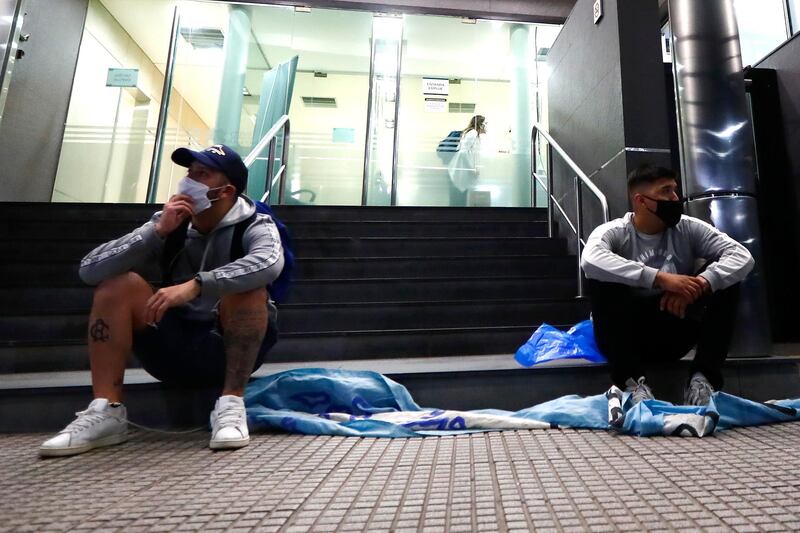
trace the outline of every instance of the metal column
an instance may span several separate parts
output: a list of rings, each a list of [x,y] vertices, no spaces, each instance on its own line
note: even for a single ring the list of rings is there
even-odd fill
[[[737,22],[732,0],[670,0],[669,7],[673,45],[673,66],[676,89],[683,189],[689,214],[708,221],[747,247],[756,259],[756,268],[742,285],[736,331],[731,348],[731,357],[761,356],[770,353],[770,337],[764,281],[760,264],[762,259],[760,230],[758,221],[752,128],[748,117]]]

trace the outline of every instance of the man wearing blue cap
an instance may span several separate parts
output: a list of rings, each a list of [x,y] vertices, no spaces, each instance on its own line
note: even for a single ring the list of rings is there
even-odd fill
[[[178,183],[177,192],[150,221],[125,236],[95,248],[81,261],[79,273],[83,281],[96,287],[89,323],[88,342],[94,399],[62,432],[40,445],[40,456],[72,455],[127,440],[127,413],[122,401],[122,385],[126,362],[132,348],[145,370],[163,382],[222,387],[222,393],[211,414],[211,449],[241,448],[250,442],[242,396],[250,374],[259,367],[276,339],[274,313],[270,313],[268,287],[277,278],[285,264],[279,232],[270,216],[257,213],[254,203],[242,194],[247,184],[247,169],[236,151],[222,144],[200,151],[181,148],[172,153],[173,162],[188,169],[187,175]],[[138,273],[159,265],[163,277],[161,288],[155,289]]]

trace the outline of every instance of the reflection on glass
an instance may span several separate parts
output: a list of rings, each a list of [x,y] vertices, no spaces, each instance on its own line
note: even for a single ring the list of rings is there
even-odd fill
[[[764,57],[777,46],[787,39],[786,22],[784,14],[785,5],[783,0],[760,0],[756,2],[749,0],[733,0],[738,24],[743,66],[752,65]]]
[[[141,6],[135,0],[90,0],[73,85],[58,168],[52,197],[53,201],[90,202],[143,202],[145,198],[163,81],[164,62],[172,24],[174,1],[152,1],[147,21],[135,23],[141,16]],[[109,69],[124,69],[135,72],[135,81],[123,82],[109,78]],[[178,136],[177,131],[185,131],[188,121],[171,115],[170,127],[173,138]],[[173,101],[179,107],[182,102],[182,95],[174,94]]]
[[[371,94],[369,105],[369,112],[365,190],[364,197],[366,205],[391,205],[392,199],[396,126],[397,86],[397,73],[403,29],[403,19],[396,17],[375,16],[373,20],[372,51],[373,57],[372,67]]]
[[[258,43],[271,68],[295,56],[299,57],[289,110],[292,130],[289,151],[289,173],[286,177],[286,203],[318,205],[361,205],[370,59],[370,38],[372,31],[372,14],[361,12],[319,9],[303,12],[281,7],[255,6],[254,30]],[[264,71],[248,70],[247,88],[254,96],[245,96],[245,109],[257,110],[259,98],[254,92],[258,84],[250,80],[261,79]]]
[[[487,21],[465,24],[459,19],[427,16],[405,16],[399,116],[398,168],[398,205],[423,205],[438,206],[461,205],[528,206],[531,202],[530,175],[530,134],[533,121],[546,117],[546,54],[561,27]],[[475,183],[466,190],[466,199],[453,193],[454,177],[460,175],[451,168],[461,146],[458,141],[476,115],[485,116],[485,131],[480,134]]]
[[[198,78],[194,68],[199,60],[179,55],[175,74],[183,79],[194,78],[197,89],[205,92],[203,97],[196,100],[209,118],[207,132],[211,142],[227,142],[246,155],[286,110],[286,95],[290,97],[288,108],[291,130],[284,204],[356,205],[361,203],[367,95],[372,15],[360,12],[316,9],[307,12],[285,7],[269,6],[192,3],[195,7],[220,8],[224,11],[207,18],[202,18],[202,11],[196,11],[190,28],[212,34],[223,33],[223,44],[213,55],[215,77]],[[253,166],[253,182],[263,184],[265,168],[263,164]],[[296,71],[277,72],[279,66],[296,58]],[[209,79],[208,86],[197,83],[197,79]],[[281,147],[279,142],[275,153],[280,155]],[[273,201],[277,200],[277,190],[273,190]]]

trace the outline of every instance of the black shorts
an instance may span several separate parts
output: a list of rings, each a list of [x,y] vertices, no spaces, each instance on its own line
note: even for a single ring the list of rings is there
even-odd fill
[[[224,382],[226,362],[222,329],[217,320],[203,321],[191,320],[184,317],[179,309],[169,309],[157,326],[149,326],[133,334],[133,352],[146,371],[160,381],[171,384],[207,386],[222,386]],[[270,305],[267,331],[260,348],[253,370],[257,370],[263,362],[268,352],[276,342],[278,335],[275,308]]]

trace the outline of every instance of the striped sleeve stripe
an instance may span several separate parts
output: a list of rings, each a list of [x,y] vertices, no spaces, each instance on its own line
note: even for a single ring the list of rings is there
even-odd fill
[[[133,246],[143,241],[143,238],[141,234],[136,234],[127,242],[119,246],[108,249],[101,253],[89,256],[83,259],[80,264],[81,267],[89,266],[106,260],[126,251]]]

